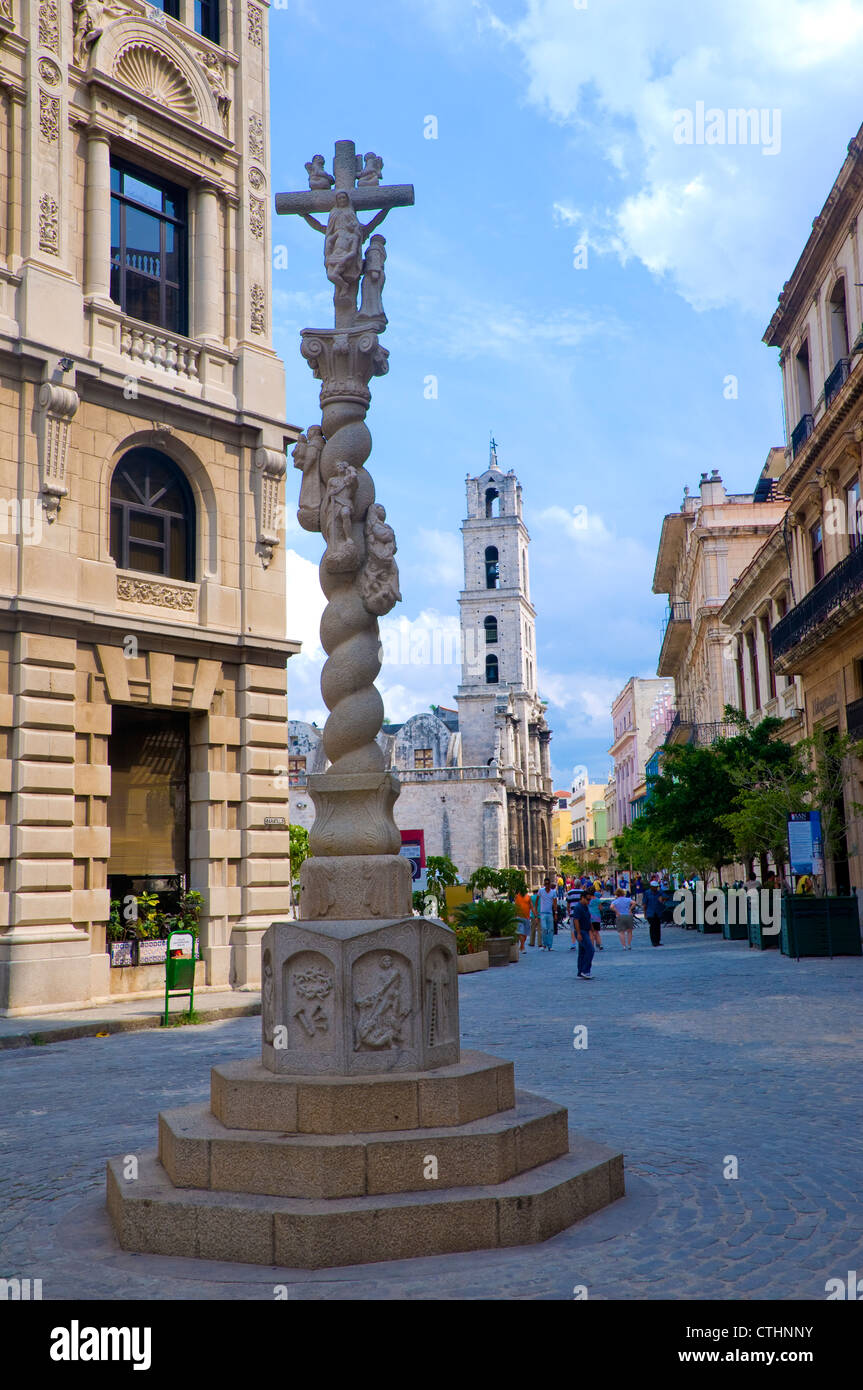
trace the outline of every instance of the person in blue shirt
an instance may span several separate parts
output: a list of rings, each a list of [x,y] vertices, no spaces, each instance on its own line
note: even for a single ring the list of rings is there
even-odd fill
[[[657,880],[652,880],[644,895],[644,913],[649,925],[651,945],[655,947],[662,945],[661,936],[661,923],[665,911],[667,900]]]
[[[578,979],[592,980],[591,968],[594,954],[594,946],[591,937],[591,920],[589,907],[590,895],[585,889],[581,894],[575,907],[573,919],[578,947]]]

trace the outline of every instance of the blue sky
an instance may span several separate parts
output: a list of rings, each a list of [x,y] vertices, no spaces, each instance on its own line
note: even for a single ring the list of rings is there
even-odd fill
[[[289,8],[269,11],[273,192],[305,187],[305,161],[345,137],[383,156],[385,182],[414,182],[417,202],[386,220],[389,375],[372,383],[370,468],[398,539],[403,602],[382,625],[388,660],[378,682],[391,720],[454,698],[459,670],[423,655],[446,655],[457,626],[465,476],[487,466],[489,429],[497,439],[501,467],[515,469],[523,485],[537,626],[540,692],[549,700],[555,785],[568,786],[576,764],[600,781],[607,775],[611,699],[630,675],[654,676],[665,600],[650,593],[660,523],[705,470],[718,468],[730,491],[751,491],[770,446],[784,443],[779,368],[760,338],[862,119],[863,5],[857,0],[641,0],[533,0],[396,0],[360,7],[342,0],[289,0]],[[332,323],[332,295],[322,268],[322,239],[297,218],[275,218],[273,239],[288,265],[273,270],[275,341],[287,370],[287,419],[302,427],[320,420],[316,385],[299,352],[299,329]],[[289,635],[303,638],[304,654],[289,663],[291,715],[321,721],[318,573],[321,539],[288,525]],[[677,143],[675,112],[746,107],[770,113],[764,145]],[[295,504],[299,474],[288,478],[288,508]],[[425,399],[424,382],[437,377],[438,399]],[[424,138],[428,115],[437,118],[437,139]],[[725,395],[728,376],[737,378],[737,399]],[[586,508],[587,526],[575,524],[572,509]]]

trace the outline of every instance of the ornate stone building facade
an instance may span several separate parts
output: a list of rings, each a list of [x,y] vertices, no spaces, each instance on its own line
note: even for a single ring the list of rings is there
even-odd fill
[[[716,469],[709,475],[703,472],[697,496],[685,495],[681,510],[664,517],[652,591],[669,595],[657,672],[660,677],[674,678],[676,712],[666,741],[712,741],[722,729],[725,704],[738,705],[738,684],[727,627],[720,614],[734,584],[783,516],[788,504],[772,487],[764,486],[749,494],[728,494]],[[779,451],[772,449],[761,478],[771,477]]]
[[[251,984],[258,978],[260,936],[286,904],[288,889],[287,779],[275,773],[285,760],[286,624],[285,574],[280,532],[287,445],[297,434],[284,424],[284,371],[271,346],[267,7],[256,0],[164,0],[163,9],[135,0],[12,0],[0,8],[0,476],[5,523],[0,534],[0,889],[0,1013],[105,999],[113,990],[105,937],[110,898],[169,882],[202,892],[202,946],[208,985]]]
[[[789,434],[781,486],[790,499],[783,543],[785,562],[784,609],[776,610],[771,640],[776,672],[802,690],[802,731],[810,735],[818,724],[831,736],[846,733],[863,739],[863,507],[861,503],[863,440],[863,126],[849,144],[847,156],[789,280],[785,284],[763,341],[779,349]],[[854,888],[863,902],[863,820],[855,808],[863,798],[863,763],[848,759],[839,807],[845,826],[844,840],[826,864],[830,890]]]

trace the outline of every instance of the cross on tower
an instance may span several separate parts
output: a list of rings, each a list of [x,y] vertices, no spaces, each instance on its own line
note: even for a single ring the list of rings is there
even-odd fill
[[[379,236],[376,256],[370,259],[372,247],[364,263],[362,249],[364,243],[392,208],[414,205],[413,185],[380,185],[378,181],[382,161],[372,154],[366,156],[364,169],[353,141],[340,139],[335,144],[332,176],[324,170],[322,156],[317,156],[308,164],[310,190],[276,194],[276,213],[301,215],[309,224],[325,235],[325,261],[328,277],[334,285],[335,327],[341,329],[352,327],[358,320],[356,302],[360,276],[372,270],[375,283],[369,292],[370,309],[366,312],[365,298],[359,317],[380,332],[387,322],[379,302],[383,282],[384,238]],[[356,212],[376,209],[376,215],[366,224],[359,223]],[[326,227],[312,214],[317,212],[330,213]]]

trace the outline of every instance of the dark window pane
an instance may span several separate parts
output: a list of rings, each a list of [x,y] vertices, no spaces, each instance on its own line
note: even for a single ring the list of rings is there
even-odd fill
[[[181,314],[182,302],[180,290],[170,287],[166,287],[165,296],[165,327],[175,332],[181,333],[185,331],[185,325]]]
[[[119,268],[116,266],[112,266],[110,277],[110,297],[116,304],[120,303],[121,296],[120,287],[120,279]]]
[[[130,512],[129,519],[130,536],[136,539],[164,544],[164,523],[162,519],[152,513]]]
[[[119,192],[121,189],[123,176],[121,170],[112,165],[110,173],[110,187],[113,192]]]
[[[153,324],[160,324],[160,294],[158,282],[144,279],[140,276],[127,271],[126,280],[126,301],[123,307],[129,315]]]
[[[156,549],[144,546],[130,540],[129,545],[129,569],[155,574],[164,574],[162,548]]]
[[[111,253],[112,259],[119,256],[120,234],[120,206],[119,201],[115,198],[111,198]]]
[[[123,567],[122,542],[122,509],[112,505],[110,517],[110,553],[112,558],[119,567]]]
[[[171,539],[168,572],[169,577],[177,579],[187,579],[187,531],[185,522],[174,518],[171,523]]]

